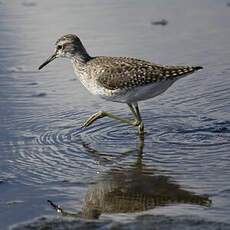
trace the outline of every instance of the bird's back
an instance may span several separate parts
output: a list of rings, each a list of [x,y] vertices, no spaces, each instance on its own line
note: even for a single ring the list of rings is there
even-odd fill
[[[197,70],[203,68],[199,66],[171,66],[161,65],[142,60],[137,59],[133,58],[119,57],[107,57],[99,56],[101,57],[96,57],[89,61],[91,73],[95,75],[99,84],[101,84],[106,88],[112,90],[126,88],[138,87],[160,81],[170,80],[190,74]]]

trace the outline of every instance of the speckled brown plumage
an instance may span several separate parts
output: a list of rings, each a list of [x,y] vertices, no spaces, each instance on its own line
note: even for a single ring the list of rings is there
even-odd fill
[[[120,57],[96,57],[91,59],[87,64],[90,69],[91,74],[95,75],[97,82],[107,89],[113,90],[120,89],[129,88],[133,88],[138,86],[142,86],[153,83],[159,81],[172,79],[184,76],[202,68],[203,67],[197,66],[165,66],[156,64],[146,61],[132,58]]]

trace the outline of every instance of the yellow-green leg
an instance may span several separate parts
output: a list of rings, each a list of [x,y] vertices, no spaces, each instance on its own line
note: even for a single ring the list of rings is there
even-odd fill
[[[102,118],[104,117],[108,117],[116,120],[122,123],[130,125],[137,127],[138,126],[139,135],[142,136],[144,135],[144,125],[140,115],[139,109],[137,103],[133,105],[132,104],[128,104],[129,107],[134,116],[135,119],[134,120],[130,119],[125,119],[111,113],[110,112],[100,111],[90,116],[85,122],[82,127],[87,127],[89,126],[97,120]]]
[[[138,126],[138,130],[140,137],[143,137],[144,135],[144,124],[141,117],[138,105],[139,104],[135,103],[133,104],[128,104],[128,105],[136,120],[137,125],[135,126]]]
[[[111,113],[103,111],[100,111],[96,113],[89,117],[85,122],[82,127],[87,127],[89,126],[97,120],[103,118],[103,117],[107,117],[120,121],[122,123],[131,125],[136,126],[136,120],[132,120],[121,118],[118,116],[114,115]]]

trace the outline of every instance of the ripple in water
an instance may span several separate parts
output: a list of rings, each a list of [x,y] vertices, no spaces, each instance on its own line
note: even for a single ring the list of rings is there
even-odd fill
[[[189,116],[185,116],[177,115],[175,118],[175,115],[174,115],[161,118],[160,117],[156,118],[156,125],[151,122],[151,118],[147,119],[146,126],[151,127],[150,132],[154,142],[159,143],[172,144],[180,146],[182,145],[190,147],[194,147],[217,146],[225,144],[229,144],[230,138],[230,121],[217,121],[217,120],[205,117],[199,119],[199,117]]]
[[[24,131],[26,126],[32,132],[23,135],[21,140],[13,144],[16,157],[16,163],[13,167],[15,172],[20,175],[22,183],[33,185],[52,182],[56,183],[66,181],[73,183],[78,183],[84,181],[85,184],[92,180],[92,175],[110,168],[110,167],[117,168],[129,166],[135,157],[138,143],[137,129],[127,126],[105,118],[98,121],[87,129],[81,129],[81,122],[90,115],[89,114],[67,111],[60,114],[54,114],[49,117],[48,126],[43,125],[39,122],[36,124],[28,122],[28,116],[25,123],[21,121]],[[219,121],[205,117],[200,118],[192,114],[183,116],[176,114],[170,114],[162,116],[147,110],[145,113],[149,116],[144,118],[146,129],[144,156],[145,165],[155,165],[167,173],[174,171],[173,175],[177,175],[180,171],[187,175],[194,174],[199,166],[196,161],[205,162],[206,167],[211,167],[213,163],[217,158],[216,154],[228,145],[230,138],[228,121]],[[184,172],[184,167],[189,168],[190,171]],[[47,118],[38,116],[39,121]],[[202,149],[203,154],[199,154]],[[220,152],[218,157],[222,157]],[[177,166],[182,163],[181,167]],[[75,119],[79,117],[82,119]]]
[[[16,165],[12,166],[14,171],[21,177],[22,183],[33,185],[47,182],[64,181],[82,181],[84,177],[90,179],[90,172],[95,173],[101,169],[102,165],[109,164],[119,158],[120,160],[121,150],[115,150],[118,143],[124,151],[127,151],[128,146],[132,146],[131,139],[135,144],[136,136],[133,132],[127,131],[127,127],[122,125],[118,125],[112,121],[100,122],[93,126],[87,129],[81,129],[79,124],[75,119],[76,115],[83,117],[83,114],[79,114],[68,112],[67,113],[57,114],[55,120],[55,115],[51,115],[48,123],[48,127],[39,123],[36,124],[29,121],[34,119],[33,116],[24,118],[26,121],[20,120],[20,124],[24,131],[29,128],[30,132],[23,132],[21,138],[12,144],[14,153],[16,157]],[[87,144],[98,147],[99,151],[93,154]],[[41,116],[37,116],[38,121],[46,119],[46,117]],[[100,153],[100,148],[104,150]]]

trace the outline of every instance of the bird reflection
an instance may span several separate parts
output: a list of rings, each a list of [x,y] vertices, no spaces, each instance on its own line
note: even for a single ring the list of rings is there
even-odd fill
[[[159,175],[159,171],[151,167],[149,167],[143,164],[143,155],[144,141],[141,140],[136,150],[136,161],[131,165],[123,167],[117,167],[101,174],[94,184],[89,186],[88,190],[85,196],[82,211],[78,213],[70,213],[66,212],[58,206],[53,203],[54,202],[49,201],[52,206],[59,212],[64,215],[86,218],[98,218],[103,213],[127,213],[144,211],[149,209],[153,209],[160,206],[166,206],[172,204],[192,204],[204,206],[210,206],[211,201],[207,196],[194,194],[194,193],[181,188],[179,184],[172,180],[169,176]],[[83,145],[87,152],[97,158],[98,161],[106,162],[104,158],[99,160],[101,154],[87,145]],[[120,154],[127,156],[127,152],[124,154]],[[134,152],[133,151],[129,151],[128,153]]]

